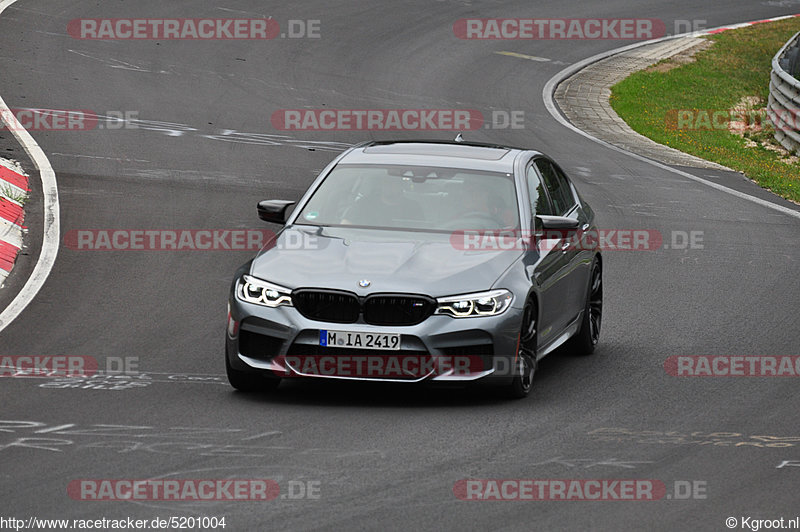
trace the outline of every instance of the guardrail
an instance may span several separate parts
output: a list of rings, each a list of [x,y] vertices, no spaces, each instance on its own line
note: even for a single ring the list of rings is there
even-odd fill
[[[799,31],[786,43],[772,59],[772,69],[769,90],[769,97],[767,113],[775,129],[774,137],[784,148],[794,153],[800,152],[800,99],[800,82],[781,66],[781,62],[785,59],[787,54],[796,54],[791,58],[794,65],[797,60],[800,50],[795,49],[800,33]]]

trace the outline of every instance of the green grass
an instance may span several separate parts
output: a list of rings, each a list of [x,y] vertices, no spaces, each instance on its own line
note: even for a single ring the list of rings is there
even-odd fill
[[[611,106],[635,131],[660,143],[743,172],[762,186],[786,198],[800,202],[800,163],[787,161],[785,156],[766,149],[762,143],[772,138],[771,130],[747,135],[758,145],[747,148],[745,139],[724,129],[675,128],[675,121],[667,119],[675,116],[676,110],[725,110],[734,107],[743,97],[756,96],[767,102],[772,58],[791,36],[800,30],[800,20],[793,18],[776,22],[764,23],[707,37],[714,43],[712,47],[695,55],[696,61],[662,72],[644,70],[633,74],[612,88]]]
[[[0,185],[0,197],[5,197],[23,205],[26,203],[28,197],[27,194],[21,194],[17,192],[12,188],[10,186]]]

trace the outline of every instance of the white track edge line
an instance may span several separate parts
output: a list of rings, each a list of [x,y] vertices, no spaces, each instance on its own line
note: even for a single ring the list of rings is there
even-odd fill
[[[54,170],[44,152],[29,133],[21,125],[11,112],[6,112],[3,116],[7,116],[12,123],[8,124],[10,130],[32,160],[39,172],[42,185],[44,200],[44,220],[41,253],[28,280],[20,291],[6,308],[0,314],[0,333],[27,307],[42,287],[50,274],[58,253],[60,236],[60,209],[56,177]],[[0,4],[0,15],[9,7],[18,0],[3,0]],[[0,109],[5,110],[9,109],[4,100],[0,96]]]
[[[713,31],[732,28],[729,24],[699,32],[692,32],[645,41],[628,45],[592,56],[571,65],[563,69],[550,79],[543,88],[542,95],[546,109],[561,124],[571,130],[605,147],[654,166],[735,196],[793,217],[800,220],[800,212],[758,197],[739,191],[675,168],[616,146],[594,136],[578,128],[568,121],[559,111],[553,98],[556,86],[573,74],[591,64],[617,54],[651,44],[671,39],[709,34]],[[790,15],[774,18],[769,21],[782,20],[794,16]],[[751,23],[743,23],[742,27]]]

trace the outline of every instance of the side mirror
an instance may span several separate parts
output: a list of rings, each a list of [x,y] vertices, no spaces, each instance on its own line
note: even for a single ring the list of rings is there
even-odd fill
[[[261,220],[282,225],[286,223],[288,209],[296,203],[294,201],[286,200],[264,200],[259,202],[257,207],[258,215]]]
[[[559,216],[537,215],[536,218],[541,228],[545,230],[563,230],[561,231],[577,230],[580,225],[580,221],[572,218]]]
[[[580,224],[578,220],[566,217],[558,216],[539,215],[535,216],[533,233],[535,241],[546,240],[553,240],[570,239],[576,234],[579,228]]]

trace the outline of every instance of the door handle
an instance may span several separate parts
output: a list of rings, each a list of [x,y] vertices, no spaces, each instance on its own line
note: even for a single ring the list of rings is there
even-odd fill
[[[564,241],[566,242],[563,242],[561,247],[562,253],[566,253],[569,249],[571,245],[572,244],[568,241]]]

